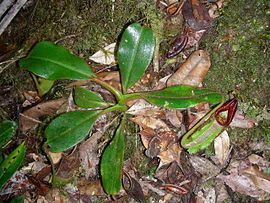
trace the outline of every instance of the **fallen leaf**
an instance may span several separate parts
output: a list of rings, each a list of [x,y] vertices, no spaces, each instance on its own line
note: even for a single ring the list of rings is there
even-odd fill
[[[229,175],[219,175],[216,177],[220,179],[223,181],[235,192],[250,196],[262,201],[262,200],[266,200],[270,198],[270,194],[256,187],[250,178],[244,175],[238,175],[238,173],[232,173]]]
[[[98,150],[98,139],[100,139],[102,135],[102,133],[100,132],[95,132],[97,133],[93,133],[90,138],[89,138],[85,141],[79,146],[79,151],[81,163],[82,166],[85,171],[85,176],[88,180],[89,177],[95,177],[97,174],[97,167],[99,163]]]
[[[80,164],[79,156],[79,152],[76,150],[71,153],[72,154],[67,155],[63,155],[61,161],[57,170],[56,175],[60,177],[65,179],[69,179],[73,176]]]
[[[60,98],[60,99],[48,101],[48,102],[41,103],[27,110],[20,114],[19,120],[20,126],[20,130],[24,132],[28,130],[37,126],[37,125],[42,122],[38,119],[43,116],[47,116],[52,114],[56,112],[64,103],[67,100],[64,98]]]
[[[194,86],[199,86],[205,77],[211,65],[210,58],[208,52],[207,52],[203,50],[200,50],[193,52],[185,62],[185,63],[181,65],[178,69],[167,81],[167,86],[179,85],[182,84]]]
[[[123,178],[122,183],[123,181],[123,186],[128,195],[134,199],[139,202],[145,202],[145,199],[144,194],[142,190],[142,188],[140,184],[136,179],[126,172],[123,173]]]
[[[216,177],[228,185],[233,191],[246,195],[253,197],[261,201],[262,200],[266,200],[270,198],[270,189],[269,191],[270,185],[269,186],[270,182],[269,183],[270,178],[269,174],[264,173],[261,168],[257,165],[253,164],[247,157],[247,159],[237,160],[232,160],[230,164],[227,169],[228,174],[230,175],[225,175],[221,174]]]
[[[113,87],[119,90],[121,90],[122,87],[120,81],[120,73],[117,71],[113,71],[111,72],[102,72],[97,74],[98,78],[105,82],[109,84]]]
[[[258,125],[258,123],[255,119],[249,118],[243,115],[243,113],[239,111],[236,111],[236,113],[231,123],[230,124],[231,127],[242,128],[246,129],[251,128],[252,128]]]
[[[270,175],[260,170],[258,166],[254,165],[254,166],[249,167],[243,170],[242,171],[243,175],[244,174],[250,175],[249,176],[255,186],[261,189],[270,194]]]
[[[80,192],[80,194],[91,196],[106,196],[105,192],[104,191],[101,183],[100,180],[88,181],[90,180],[83,179],[81,180],[80,180],[78,184],[78,188]]]
[[[167,149],[159,153],[158,157],[160,158],[160,162],[159,167],[161,167],[163,165],[170,163],[174,161],[179,162],[180,158],[181,150],[179,143],[175,143],[171,145],[167,147]]]
[[[200,173],[202,176],[203,181],[205,181],[211,178],[216,176],[216,175],[220,173],[220,169],[210,161],[207,159],[202,157],[196,156],[190,156],[190,162],[194,168],[196,172]]]
[[[139,125],[143,128],[150,128],[156,130],[160,130],[164,132],[166,131],[170,131],[170,130],[166,123],[159,119],[153,117],[137,116],[132,118],[131,119],[131,120]]]
[[[142,115],[150,117],[165,117],[165,110],[163,110],[160,108],[156,106],[154,106],[150,104],[144,100],[143,99],[139,99],[125,112],[132,115],[134,115],[138,116]]]
[[[227,131],[225,130],[217,137],[216,137],[214,141],[215,157],[218,161],[220,165],[224,165],[229,155],[230,151],[230,139]]]
[[[166,119],[176,128],[180,128],[182,124],[182,115],[180,111],[178,110],[167,110],[166,113]]]
[[[51,158],[53,164],[55,164],[59,163],[62,157],[62,152],[55,153],[48,151],[50,152],[48,152]]]
[[[114,57],[116,43],[113,43],[109,45],[96,52],[96,53],[89,57],[89,59],[97,63],[102,64],[108,65],[116,63],[115,56]]]
[[[22,105],[24,107],[30,106],[40,101],[41,100],[36,91],[27,91],[23,93],[23,94],[25,98],[25,100]]]

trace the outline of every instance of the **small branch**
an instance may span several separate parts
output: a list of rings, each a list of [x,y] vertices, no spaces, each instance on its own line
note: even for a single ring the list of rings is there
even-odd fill
[[[109,84],[97,78],[91,78],[91,80],[97,83],[108,90],[112,93],[114,94],[118,101],[122,99],[123,96],[121,92],[116,89]]]
[[[3,17],[1,22],[0,23],[0,35],[1,35],[13,19],[19,11],[27,1],[28,0],[18,0],[10,9],[4,17]],[[6,5],[12,4],[14,2],[10,2],[7,0],[1,3],[3,4],[0,5],[0,9],[4,11],[4,12],[9,8]]]

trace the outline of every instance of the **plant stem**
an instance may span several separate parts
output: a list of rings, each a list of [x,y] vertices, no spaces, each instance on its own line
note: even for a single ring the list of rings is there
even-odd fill
[[[115,95],[115,96],[118,101],[122,99],[123,96],[121,92],[116,89],[109,84],[97,78],[93,77],[92,76],[91,80],[97,83],[108,90]]]
[[[126,103],[127,101],[132,100],[139,99],[143,99],[143,93],[130,93],[128,94],[124,94],[122,97],[122,102]]]
[[[123,112],[125,112],[127,110],[127,106],[123,104],[117,104],[113,106],[105,109],[100,112],[100,115],[102,115],[110,112],[119,110]]]

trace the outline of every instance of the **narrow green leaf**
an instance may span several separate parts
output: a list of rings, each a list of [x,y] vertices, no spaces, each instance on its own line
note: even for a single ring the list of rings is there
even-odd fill
[[[140,78],[150,63],[152,59],[155,45],[155,40],[153,32],[150,28],[145,28],[136,23],[134,23],[127,27],[127,28],[124,32],[120,42],[118,53],[118,60],[119,66],[121,73],[122,84],[124,94],[128,88],[135,84]]]
[[[150,103],[155,105],[160,106],[167,108],[189,108],[195,106],[200,103],[204,102],[208,102],[212,104],[216,104],[220,102],[222,100],[222,96],[221,94],[208,89],[204,89],[185,85],[181,85],[177,86],[173,86],[160,90],[151,92],[141,93],[142,97]]]
[[[0,190],[4,185],[12,176],[14,174],[21,164],[23,160],[25,155],[26,149],[23,143],[22,143],[2,162],[0,166]]]
[[[110,143],[106,148],[102,155],[100,168],[103,187],[107,194],[114,195],[118,193],[120,191],[121,187],[121,174],[123,163],[124,153],[125,141],[123,131],[124,131],[125,119],[123,119],[115,134],[113,139]]]
[[[17,127],[17,124],[13,121],[6,120],[0,123],[0,149],[8,143],[11,138],[15,135]]]
[[[66,150],[74,146],[83,140],[89,133],[94,123],[98,117],[101,111],[78,111],[74,112],[68,112],[61,115],[52,121],[46,129],[45,131],[45,135],[47,139],[46,144],[50,145],[50,151],[55,152],[61,152]]]
[[[21,68],[25,68],[30,71],[39,76],[45,78],[49,80],[70,79],[77,80],[82,80],[87,79],[94,74],[90,68],[84,60],[72,54],[64,48],[51,42],[43,41],[36,44],[29,54],[28,57],[20,60],[19,64]]]
[[[75,104],[79,106],[80,107],[84,108],[88,108],[105,107],[109,105],[109,104],[104,101],[102,97],[91,91],[84,88],[79,87],[75,87],[74,92],[74,96]]]

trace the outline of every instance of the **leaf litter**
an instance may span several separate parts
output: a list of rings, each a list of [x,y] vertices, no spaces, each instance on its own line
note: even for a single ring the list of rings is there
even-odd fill
[[[132,169],[132,163],[125,162],[123,179],[124,188],[126,192],[120,192],[120,197],[115,197],[115,199],[123,197],[127,195],[139,202],[144,202],[145,196],[153,192],[160,196],[160,202],[166,202],[173,201],[176,196],[186,202],[195,199],[199,202],[210,202],[229,201],[230,197],[225,186],[226,185],[233,191],[253,197],[260,201],[270,199],[270,177],[267,171],[269,165],[268,158],[252,154],[241,160],[236,156],[227,131],[223,132],[214,142],[214,156],[207,156],[206,152],[202,152],[196,155],[188,155],[179,144],[179,136],[181,136],[209,110],[209,105],[198,106],[185,112],[181,110],[169,110],[153,106],[143,100],[139,100],[132,104],[127,113],[134,115],[130,119],[140,126],[140,136],[145,149],[145,155],[151,159],[159,158],[159,162],[153,176],[142,175],[137,171]],[[98,176],[98,167],[100,155],[100,142],[105,131],[100,125],[106,124],[98,120],[94,132],[89,138],[67,155],[59,154],[54,159],[53,163],[58,165],[57,175],[67,179],[76,175],[78,168],[82,167],[83,173],[78,180],[78,185],[67,187],[68,196],[62,195],[59,189],[50,189],[50,185],[43,180],[48,178],[48,172],[39,178],[21,173],[27,169],[21,169],[1,192],[1,198],[14,192],[20,194],[19,188],[28,191],[36,192],[39,199],[49,202],[68,202],[72,199],[84,201],[91,196],[97,196],[106,197]],[[162,85],[153,82],[150,89],[161,89],[161,87],[183,84],[201,86],[211,65],[210,55],[204,50],[188,50],[198,44],[205,32],[212,25],[213,19],[217,17],[216,10],[223,6],[223,1],[218,1],[210,5],[209,10],[199,1],[183,1],[182,7],[176,7],[172,2],[168,7],[166,17],[171,17],[181,10],[187,26],[179,35],[173,43],[172,53],[173,57],[186,50],[185,54],[190,55],[185,62],[177,66],[175,72],[161,81]],[[36,127],[42,117],[51,115],[57,111],[66,100],[62,98],[40,103],[24,111],[20,116],[20,131],[25,132]],[[117,63],[114,56],[115,42],[88,58],[93,61],[105,65],[111,65]],[[230,126],[240,128],[247,129],[258,125],[258,121],[243,115],[241,112],[237,112]],[[98,75],[102,80],[121,90],[119,71],[101,71]],[[26,101],[22,107],[31,106],[41,99],[31,92],[25,92]],[[141,90],[142,83],[147,84],[151,81],[151,72],[149,77],[147,76],[128,91]],[[46,168],[45,162],[34,161],[31,169],[37,168],[38,163],[42,163],[41,171]],[[214,181],[216,185],[208,187],[204,185],[208,181]],[[32,175],[40,172],[33,170]]]

